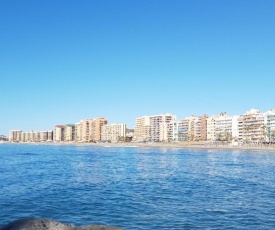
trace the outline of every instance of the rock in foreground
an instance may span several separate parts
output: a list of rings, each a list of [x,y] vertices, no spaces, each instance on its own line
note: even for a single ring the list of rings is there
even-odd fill
[[[5,226],[1,227],[0,226],[0,230],[121,230],[121,228],[104,226],[98,225],[94,225],[79,227],[68,224],[64,224],[53,220],[45,219],[23,219],[21,220],[17,220],[12,222]]]

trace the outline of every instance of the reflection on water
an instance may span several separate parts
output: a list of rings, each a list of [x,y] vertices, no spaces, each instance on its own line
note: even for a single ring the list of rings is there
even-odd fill
[[[163,148],[115,148],[79,146],[66,146],[0,145],[0,225],[17,218],[31,216],[35,217],[52,218],[62,221],[82,225],[93,223],[115,225],[130,229],[248,229],[252,228],[261,229],[273,229],[275,225],[275,198],[274,194],[275,188],[275,152],[230,150],[175,149]]]

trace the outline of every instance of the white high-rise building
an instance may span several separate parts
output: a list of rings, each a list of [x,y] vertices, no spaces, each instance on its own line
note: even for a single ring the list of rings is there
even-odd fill
[[[231,141],[233,135],[232,130],[235,128],[232,128],[233,121],[233,117],[228,115],[228,114],[224,112],[216,116],[212,116],[208,118],[207,119],[207,140],[212,141]],[[237,132],[237,130],[234,131]]]
[[[266,133],[265,121],[264,114],[262,113],[257,109],[250,109],[252,110],[246,112],[243,116],[242,114],[243,122],[243,141],[246,142],[260,142],[265,141],[266,137],[265,131]]]
[[[176,121],[172,122],[168,124],[168,141],[187,141],[188,139],[189,124],[189,120],[187,119],[182,119],[184,120]]]
[[[137,141],[148,141],[155,142],[164,141],[168,141],[169,137],[171,134],[169,130],[169,123],[177,121],[176,120],[176,116],[168,113],[167,114],[163,114],[151,116],[145,116],[137,118],[136,119],[136,124],[134,132],[134,140]]]
[[[232,117],[232,138],[234,141],[241,142],[243,141],[243,120],[242,116],[238,115],[236,115]]]
[[[150,116],[150,121],[149,136],[148,140],[152,142],[167,141],[168,141],[168,129],[167,125],[172,122],[175,122],[176,120],[176,116],[168,113],[166,114],[162,114],[158,115]]]
[[[125,141],[126,135],[126,124],[112,124],[108,125],[103,125],[101,131],[101,140],[104,141],[116,142],[121,141]]]

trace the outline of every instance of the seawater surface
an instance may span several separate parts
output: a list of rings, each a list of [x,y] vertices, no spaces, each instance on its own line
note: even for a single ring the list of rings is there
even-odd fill
[[[21,145],[0,144],[0,226],[19,218],[25,217],[52,218],[60,221],[77,225],[100,224],[119,226],[125,229],[270,229],[275,229],[275,152],[267,151],[211,150],[198,150],[155,148],[114,148],[82,146]]]

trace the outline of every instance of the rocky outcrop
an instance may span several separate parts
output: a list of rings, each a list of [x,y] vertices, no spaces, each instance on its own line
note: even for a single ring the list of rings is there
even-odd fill
[[[104,226],[98,225],[92,225],[79,227],[68,224],[64,224],[53,220],[45,219],[23,219],[21,220],[17,220],[12,222],[5,226],[1,227],[0,226],[0,230],[121,230],[121,228]]]

